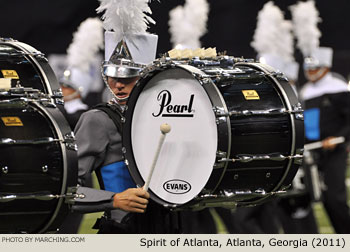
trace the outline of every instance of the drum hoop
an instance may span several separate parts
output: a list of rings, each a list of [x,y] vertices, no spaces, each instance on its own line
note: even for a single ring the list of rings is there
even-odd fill
[[[257,63],[236,63],[235,66],[246,66],[260,70],[264,72],[268,78],[270,78],[274,83],[281,93],[288,110],[292,111],[292,106],[285,90],[273,75],[263,64]],[[296,150],[296,127],[293,114],[290,114],[291,125],[292,133],[292,141],[290,155],[292,156],[295,154]],[[286,171],[284,173],[279,183],[273,188],[271,192],[274,192],[278,190],[287,176],[289,171],[290,171],[293,160],[289,159]],[[258,203],[265,200],[267,198],[271,196],[269,195],[265,197],[263,197],[253,202],[249,202],[249,204],[253,204]]]
[[[66,147],[63,140],[64,139],[64,137],[56,121],[50,113],[41,105],[37,102],[31,102],[40,109],[47,117],[51,122],[55,129],[58,136],[58,139],[62,140],[62,141],[59,141],[61,146],[63,162],[63,171],[62,178],[63,176],[62,182],[61,193],[59,194],[63,195],[65,193],[67,182],[68,169],[67,166],[67,158]],[[44,227],[37,233],[42,233],[46,231],[49,228],[56,218],[63,203],[64,199],[65,198],[59,198],[58,201],[56,208],[50,219]]]
[[[221,93],[216,85],[215,85],[210,77],[206,78],[207,74],[201,70],[193,66],[189,65],[178,65],[178,67],[183,69],[192,74],[195,73],[199,76],[194,76],[200,83],[206,92],[211,103],[215,107],[221,107],[224,109],[224,113],[228,115],[228,109],[225,101]],[[232,137],[231,132],[231,124],[230,120],[226,118],[226,126],[224,130],[228,133],[227,141],[227,145],[226,149],[227,151],[226,158],[229,158],[231,150]],[[227,161],[224,165],[222,173],[216,185],[212,190],[213,193],[217,189],[225,175],[228,165]],[[219,100],[213,98],[211,94],[213,92],[219,96]],[[220,142],[220,137],[218,137],[218,141],[217,145],[218,147],[217,151],[219,150]],[[219,126],[217,125],[218,136],[220,136],[219,131]]]
[[[135,106],[130,106],[131,101],[132,101],[139,97],[139,96],[145,87],[146,80],[151,78],[161,71],[157,68],[156,70],[144,73],[143,72],[142,79],[138,80],[131,92],[125,108],[122,136],[122,151],[125,158],[125,164],[126,164],[130,174],[135,183],[139,186],[144,186],[139,183],[142,182],[142,177],[138,171],[132,171],[131,166],[137,167],[133,151],[132,152],[131,130],[132,120],[127,120],[134,112]],[[172,204],[160,198],[150,189],[149,190],[150,195],[154,197],[154,201],[165,206],[164,203],[169,203],[170,206]],[[130,150],[128,153],[126,146],[130,146]],[[131,127],[124,127],[128,125]]]
[[[7,41],[4,43],[0,43],[3,44],[8,44],[19,50],[20,50],[26,53],[26,55],[36,67],[38,70],[42,78],[48,93],[51,97],[55,95],[60,90],[54,91],[49,83],[53,83],[59,90],[59,85],[58,84],[57,79],[54,75],[51,68],[45,70],[51,70],[48,74],[43,68],[43,64],[39,62],[37,58],[38,56],[47,61],[43,54],[39,51],[32,47],[24,43],[16,41]],[[48,65],[46,62],[44,63]],[[53,98],[51,98],[52,100],[53,102]],[[49,80],[50,77],[50,82]]]

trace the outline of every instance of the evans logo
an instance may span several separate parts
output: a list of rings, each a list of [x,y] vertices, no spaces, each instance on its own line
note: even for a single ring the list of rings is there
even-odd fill
[[[170,180],[164,183],[163,186],[164,190],[165,190],[170,193],[175,194],[184,194],[190,191],[191,190],[191,186],[188,182],[181,180],[173,179],[175,180]]]

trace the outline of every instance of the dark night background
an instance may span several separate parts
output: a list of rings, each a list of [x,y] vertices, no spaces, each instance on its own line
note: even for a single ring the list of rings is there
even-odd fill
[[[87,18],[97,16],[95,10],[99,5],[98,0],[0,0],[0,37],[11,37],[31,45],[47,55],[53,53],[64,53],[72,39],[72,34],[81,22]],[[208,26],[208,33],[201,38],[202,47],[216,47],[218,52],[225,51],[230,55],[248,58],[254,58],[256,54],[250,45],[256,25],[256,17],[258,12],[268,0],[208,0],[210,7]],[[316,4],[322,19],[319,28],[323,34],[320,42],[321,46],[329,46],[334,48],[333,70],[347,78],[350,73],[350,40],[349,36],[350,30],[350,0],[317,0]],[[153,0],[150,5],[153,12],[152,18],[158,23],[150,27],[149,32],[159,35],[158,53],[163,53],[171,49],[170,36],[168,32],[168,12],[177,5],[183,5],[184,0],[161,0],[160,2]],[[291,16],[288,6],[295,4],[297,0],[274,0],[273,2],[281,8],[288,20]],[[301,53],[296,49],[295,56],[297,61],[301,62]]]

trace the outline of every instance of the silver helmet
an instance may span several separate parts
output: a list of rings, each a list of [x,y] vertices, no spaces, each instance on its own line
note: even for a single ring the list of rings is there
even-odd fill
[[[130,78],[139,76],[142,69],[155,59],[157,46],[158,36],[153,34],[146,33],[140,34],[129,34],[119,41],[118,42],[113,31],[105,31],[105,60],[102,65],[102,69],[101,69],[103,78],[108,88],[107,77],[120,78]],[[117,100],[121,100],[118,97]]]

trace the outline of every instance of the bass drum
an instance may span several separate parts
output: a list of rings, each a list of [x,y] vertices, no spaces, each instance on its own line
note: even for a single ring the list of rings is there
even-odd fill
[[[147,179],[160,136],[159,126],[164,123],[171,125],[171,131],[167,134],[149,185],[151,198],[164,206],[176,208],[199,208],[213,206],[225,206],[230,207],[252,205],[262,202],[272,195],[282,193],[289,186],[301,163],[302,158],[304,134],[302,109],[292,88],[285,77],[268,66],[257,63],[241,62],[229,64],[229,60],[221,59],[209,61],[193,61],[186,64],[179,62],[156,62],[148,70],[136,85],[128,101],[123,132],[123,143],[126,160],[132,176],[137,184],[143,185]]]
[[[0,204],[0,233],[40,233],[55,232],[63,221],[69,210],[68,206],[65,202],[66,195],[77,183],[77,161],[76,146],[74,142],[74,137],[63,115],[58,108],[62,96],[55,76],[43,55],[28,45],[12,40],[0,39],[0,82],[9,84],[0,87]]]

